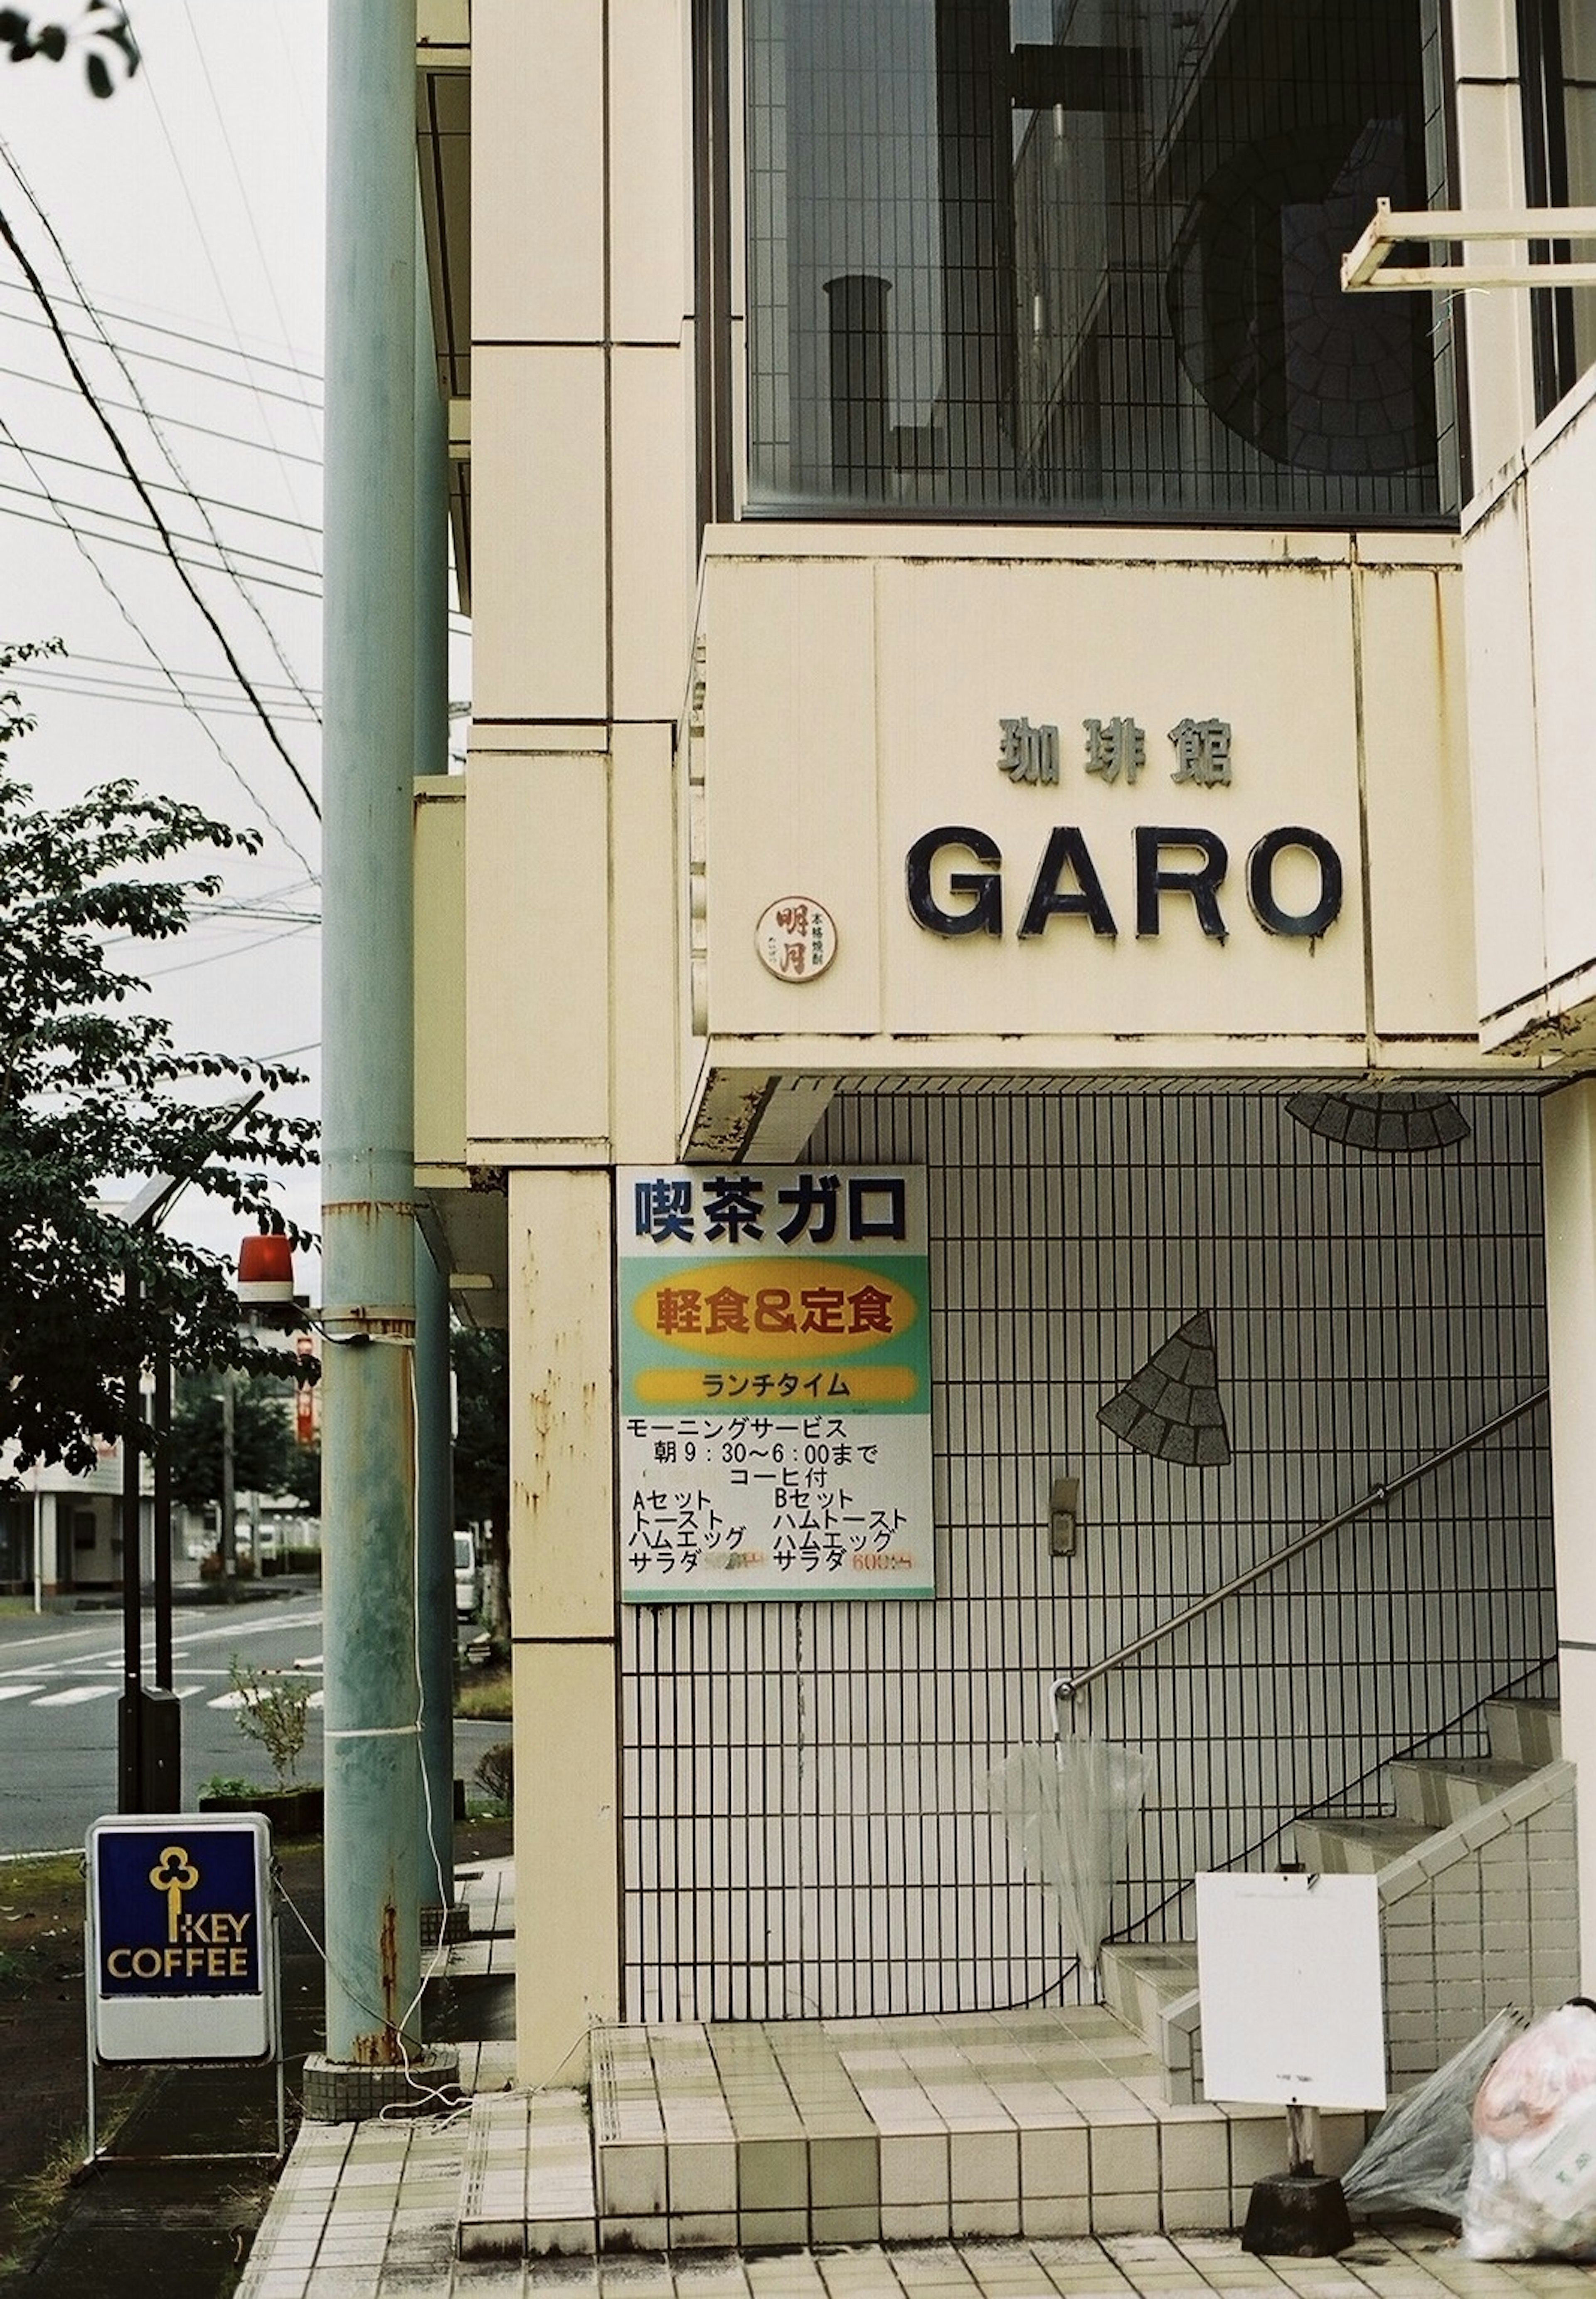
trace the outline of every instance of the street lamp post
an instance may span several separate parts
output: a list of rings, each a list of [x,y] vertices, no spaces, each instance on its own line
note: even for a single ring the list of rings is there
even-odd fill
[[[141,1564],[142,1460],[145,1423],[142,1407],[143,1364],[136,1357],[124,1371],[122,1407],[122,1556],[123,1686],[118,1711],[118,1809],[120,1813],[176,1812],[181,1805],[181,1712],[172,1685],[170,1457],[170,1353],[163,1345],[157,1357],[154,1407],[153,1595],[154,1602],[154,1685],[143,1681],[143,1594]],[[119,1215],[129,1232],[154,1230],[208,1156],[224,1143],[264,1096],[258,1091],[216,1111],[216,1124],[187,1173],[153,1175]],[[137,1309],[143,1284],[131,1251],[123,1276],[129,1307]]]

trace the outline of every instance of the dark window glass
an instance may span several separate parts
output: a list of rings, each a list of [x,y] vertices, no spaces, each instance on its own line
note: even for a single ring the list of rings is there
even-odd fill
[[[1596,15],[1587,0],[1518,0],[1517,15],[1526,197],[1532,206],[1596,205]],[[1544,417],[1596,359],[1596,290],[1557,287],[1534,292],[1531,302],[1537,416]],[[1567,243],[1532,244],[1531,254],[1544,261],[1550,253],[1567,261],[1576,251]],[[1590,251],[1583,243],[1576,252],[1584,258]]]
[[[1438,460],[1433,298],[1341,295],[1337,265],[1384,195],[1409,208],[1428,200],[1419,0],[746,0],[750,507],[794,514],[980,515],[1326,523],[1423,523],[1450,510]]]

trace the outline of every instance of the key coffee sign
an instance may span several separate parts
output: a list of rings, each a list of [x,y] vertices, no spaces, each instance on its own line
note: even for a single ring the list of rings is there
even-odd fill
[[[276,2029],[277,1958],[268,1895],[270,1830],[260,1815],[179,1815],[97,1820],[88,1832],[87,1975],[92,2046],[101,2062],[251,2061],[272,2057]]]

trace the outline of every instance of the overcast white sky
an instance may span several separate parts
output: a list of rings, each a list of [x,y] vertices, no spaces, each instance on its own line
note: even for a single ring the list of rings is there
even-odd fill
[[[79,62],[0,62],[0,208],[50,292],[79,358],[303,779],[320,794],[320,545],[325,0],[130,0],[144,67],[107,102],[88,95]],[[319,1020],[318,823],[162,547],[9,250],[0,244],[0,635],[62,638],[71,660],[18,682],[40,723],[15,762],[43,800],[124,773],[266,834],[258,860],[228,866],[229,910],[204,919],[184,942],[151,950],[139,967],[183,1044],[295,1060],[317,1076]],[[189,1197],[172,1225],[230,1251],[235,1230]],[[284,1185],[284,1209],[315,1227],[319,1185],[314,1177]]]

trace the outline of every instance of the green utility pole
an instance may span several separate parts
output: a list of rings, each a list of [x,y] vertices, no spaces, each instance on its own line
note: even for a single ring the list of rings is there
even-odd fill
[[[325,444],[323,1000],[324,1597],[327,1938],[326,2050],[306,2071],[306,2113],[341,2120],[372,2112],[409,2088],[418,2060],[420,1710],[414,1586],[416,1465],[411,867],[415,670],[415,308],[414,0],[366,0],[328,9],[328,187]]]
[[[423,1794],[420,1814],[420,1881],[422,1907],[437,1911],[436,1938],[448,1937],[448,1912],[453,1905],[453,1695],[455,1635],[449,1314],[447,1280],[418,1229],[416,1236],[416,1395],[418,1423],[417,1560]],[[446,409],[440,394],[423,245],[418,213],[414,343],[416,452],[414,768],[419,778],[446,774],[448,760],[448,477]]]

